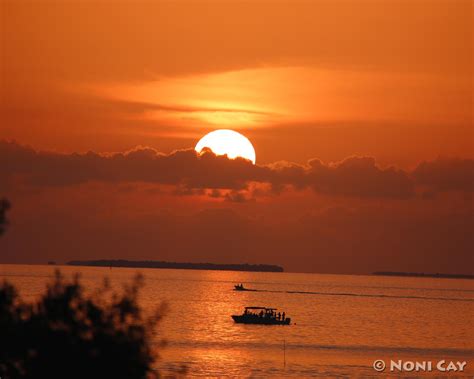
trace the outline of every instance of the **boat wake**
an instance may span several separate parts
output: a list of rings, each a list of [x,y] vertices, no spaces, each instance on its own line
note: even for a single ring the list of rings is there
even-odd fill
[[[470,298],[459,298],[437,297],[414,296],[408,295],[396,295],[374,294],[360,294],[356,293],[336,292],[325,292],[303,291],[280,291],[276,290],[256,289],[246,289],[247,291],[260,292],[282,293],[295,294],[309,295],[328,296],[338,296],[361,297],[383,298],[406,299],[417,299],[426,300],[449,301],[474,302],[474,299]]]

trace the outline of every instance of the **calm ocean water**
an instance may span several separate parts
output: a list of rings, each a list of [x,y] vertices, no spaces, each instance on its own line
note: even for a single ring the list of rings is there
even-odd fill
[[[463,375],[473,376],[474,372],[474,280],[411,278],[283,273],[257,273],[214,271],[110,268],[22,265],[0,265],[0,278],[7,279],[17,285],[24,299],[33,299],[43,292],[46,283],[52,279],[55,269],[59,268],[67,277],[78,271],[85,285],[92,289],[100,286],[106,276],[117,289],[131,280],[137,271],[145,276],[145,286],[139,299],[145,309],[153,309],[163,301],[168,303],[169,309],[158,329],[157,341],[164,337],[169,344],[161,351],[161,358],[155,366],[162,372],[170,372],[185,365],[190,375],[248,377],[271,376],[356,376],[367,377],[380,375],[371,367],[375,359],[392,360],[431,361],[435,363],[441,360],[468,361]],[[283,309],[295,324],[290,326],[235,325],[230,315],[240,313],[244,306],[267,306]],[[256,292],[233,292],[233,284],[242,282],[249,288],[261,290]],[[443,375],[434,369],[431,373],[418,372],[417,375]],[[460,373],[449,373],[453,378]]]

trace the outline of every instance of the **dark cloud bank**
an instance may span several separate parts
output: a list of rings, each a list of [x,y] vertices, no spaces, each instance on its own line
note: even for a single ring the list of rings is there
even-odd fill
[[[202,189],[212,189],[210,196],[217,197],[220,189],[232,190],[231,200],[239,201],[238,191],[247,189],[250,183],[267,183],[276,194],[288,185],[297,189],[312,188],[315,192],[328,195],[404,199],[414,196],[418,187],[430,194],[447,190],[472,191],[474,182],[474,159],[440,159],[429,162],[422,162],[411,172],[400,170],[394,167],[384,168],[378,167],[374,158],[368,157],[351,157],[335,164],[326,164],[317,159],[310,160],[305,166],[286,162],[279,162],[265,166],[254,165],[243,159],[230,160],[223,156],[215,156],[211,151],[200,155],[191,149],[175,151],[167,155],[147,147],[139,147],[124,153],[101,154],[90,152],[83,154],[63,154],[48,152],[40,152],[13,142],[0,141],[0,159],[3,173],[0,179],[0,186],[6,185],[14,180],[20,180],[31,185],[44,186],[67,186],[93,181],[118,182],[144,182],[177,186],[177,194],[199,193]]]
[[[229,160],[208,152],[200,156],[192,150],[179,150],[166,155],[149,148],[138,148],[124,153],[104,154],[62,154],[42,152],[10,142],[0,142],[0,195],[4,193],[10,197],[15,207],[11,215],[11,225],[2,240],[0,261],[13,263],[105,258],[205,261],[231,263],[273,263],[282,265],[289,271],[364,273],[375,271],[417,271],[472,274],[472,200],[474,160],[442,159],[421,163],[411,171],[379,167],[372,157],[352,157],[334,164],[327,164],[315,159],[303,166],[286,162],[280,162],[265,166],[255,166],[244,160]],[[307,198],[301,203],[286,203],[283,197],[268,203],[264,201],[244,207],[212,202],[196,203],[192,209],[171,211],[173,205],[154,196],[127,198],[130,204],[122,209],[124,199],[115,197],[120,190],[135,187],[134,182],[170,185],[176,197],[197,194],[221,198],[237,203],[271,193],[278,196],[288,185],[296,189],[310,189],[320,194],[331,196],[320,203],[306,206]],[[117,184],[117,193],[110,193],[110,186],[85,187],[82,198],[74,195],[84,189],[75,186],[92,181]],[[44,187],[49,191],[35,191]]]

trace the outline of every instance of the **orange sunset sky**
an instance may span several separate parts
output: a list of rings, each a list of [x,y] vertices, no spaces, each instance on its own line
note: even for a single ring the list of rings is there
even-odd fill
[[[362,273],[378,270],[473,273],[473,186],[474,168],[472,52],[473,10],[470,0],[318,1],[80,1],[6,1],[1,2],[1,52],[0,195],[11,199],[10,228],[0,240],[0,263],[43,263],[53,260],[116,258],[229,263],[275,263],[290,271]],[[257,165],[207,154],[199,156],[192,150],[200,138],[214,129],[234,129],[248,137],[256,149]]]

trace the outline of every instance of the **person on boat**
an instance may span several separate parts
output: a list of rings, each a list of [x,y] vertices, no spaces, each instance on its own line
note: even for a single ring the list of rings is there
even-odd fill
[[[282,321],[286,320],[285,319],[285,312],[283,312],[282,315]]]
[[[278,311],[277,320],[280,320],[281,316],[281,313],[279,312]]]
[[[259,315],[259,317],[263,318],[264,313],[263,310],[262,310]]]

